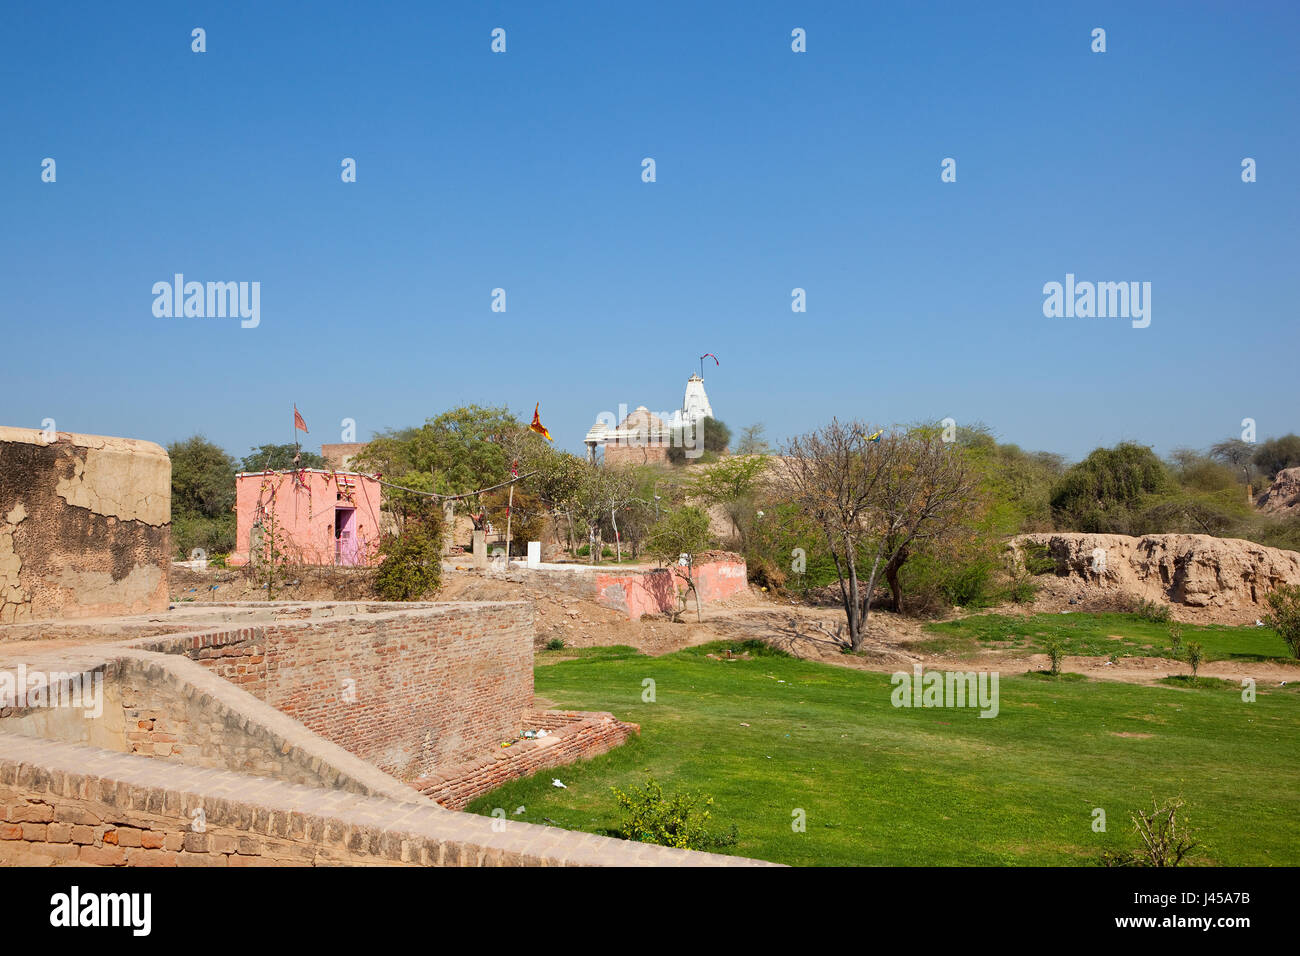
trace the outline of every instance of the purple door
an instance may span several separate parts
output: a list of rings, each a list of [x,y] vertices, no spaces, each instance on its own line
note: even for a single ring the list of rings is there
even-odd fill
[[[354,508],[337,508],[335,524],[336,552],[336,563],[340,565],[353,566],[359,564],[359,551],[356,530],[356,516]]]

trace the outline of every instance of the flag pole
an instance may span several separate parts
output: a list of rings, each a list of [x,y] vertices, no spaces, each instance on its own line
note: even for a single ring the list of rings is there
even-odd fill
[[[506,563],[508,568],[511,560],[511,529],[514,483],[512,479],[509,492],[509,500],[507,510],[506,556]]]

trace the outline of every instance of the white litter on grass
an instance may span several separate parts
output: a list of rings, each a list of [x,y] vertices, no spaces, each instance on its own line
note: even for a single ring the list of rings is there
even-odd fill
[[[522,815],[525,811],[526,808],[523,806],[518,806],[514,811],[514,815]]]
[[[561,781],[557,778],[552,780],[552,786],[558,788],[567,789],[566,785]]]

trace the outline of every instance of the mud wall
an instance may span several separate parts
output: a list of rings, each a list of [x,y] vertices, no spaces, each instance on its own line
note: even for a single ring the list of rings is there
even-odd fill
[[[41,430],[0,427],[0,624],[34,620],[125,615],[166,610],[168,602],[167,577],[170,559],[170,462],[164,449],[153,443],[127,439],[58,433],[49,442]]]

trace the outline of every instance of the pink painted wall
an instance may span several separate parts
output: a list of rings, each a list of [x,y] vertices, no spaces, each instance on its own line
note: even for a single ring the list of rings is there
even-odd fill
[[[612,573],[596,572],[597,603],[627,612],[630,619],[636,620],[645,615],[667,612],[677,609],[677,592],[685,587],[685,581],[668,568],[648,571]],[[745,590],[747,586],[747,573],[745,561],[737,555],[727,555],[714,560],[706,559],[694,567],[692,575],[702,604],[723,600]],[[693,607],[695,596],[690,596],[687,603]]]
[[[352,524],[356,531],[356,563],[365,565],[378,563],[377,551],[380,535],[381,486],[371,476],[307,470],[295,473],[251,473],[237,475],[237,549],[227,558],[230,565],[241,566],[249,562],[250,535],[259,514],[273,515],[289,560],[295,563],[330,566],[336,563],[335,521],[337,508],[356,508]]]

